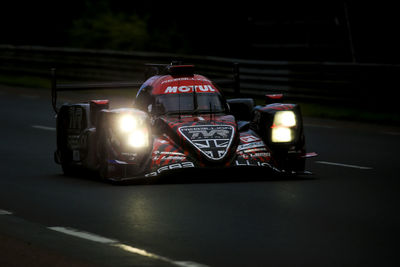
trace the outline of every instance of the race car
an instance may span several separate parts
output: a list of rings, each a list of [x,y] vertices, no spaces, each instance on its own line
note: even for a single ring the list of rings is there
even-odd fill
[[[68,175],[74,174],[86,169],[98,173],[101,178],[116,182],[131,181],[139,179],[145,180],[187,170],[206,170],[212,172],[219,169],[233,170],[245,168],[257,168],[265,177],[276,174],[305,174],[305,159],[314,155],[306,152],[302,117],[300,107],[296,104],[279,103],[283,95],[268,95],[266,105],[255,106],[252,98],[240,98],[226,99],[223,93],[215,83],[206,77],[195,73],[194,65],[180,65],[170,64],[164,66],[157,74],[149,78],[139,87],[133,107],[110,109],[110,100],[92,100],[80,103],[64,104],[59,108],[56,107],[57,91],[68,90],[68,86],[57,85],[54,77],[53,84],[53,105],[57,113],[57,148],[55,152],[55,161],[61,165],[64,173]]]

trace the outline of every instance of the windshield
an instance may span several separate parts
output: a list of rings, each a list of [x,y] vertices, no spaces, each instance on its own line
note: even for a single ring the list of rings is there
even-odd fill
[[[221,101],[219,94],[213,93],[200,93],[194,94],[183,93],[181,94],[173,94],[161,95],[157,97],[157,102],[162,105],[163,113],[212,113],[224,112],[224,107]]]

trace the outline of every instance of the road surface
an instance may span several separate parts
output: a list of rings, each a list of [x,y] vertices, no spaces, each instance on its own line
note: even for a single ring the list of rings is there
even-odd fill
[[[316,174],[306,178],[262,181],[250,179],[211,182],[187,182],[131,186],[116,186],[83,177],[65,177],[53,160],[55,145],[55,120],[47,91],[0,86],[0,139],[0,245],[0,266],[43,266],[47,265],[74,266],[399,266],[398,247],[400,218],[399,214],[400,128],[305,118],[308,151],[316,151],[320,156],[307,162],[308,168]]]

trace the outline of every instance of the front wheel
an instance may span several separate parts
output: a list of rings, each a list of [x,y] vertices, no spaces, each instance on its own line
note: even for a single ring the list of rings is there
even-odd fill
[[[78,168],[78,167],[73,165],[70,163],[62,163],[61,165],[63,173],[66,176],[74,176],[78,174],[79,173]]]
[[[99,165],[98,172],[101,179],[109,180],[121,177],[121,175],[120,166],[111,163],[112,157],[112,153],[108,150],[110,150],[109,146],[110,144],[105,135],[103,131],[100,135],[98,147],[98,161]]]
[[[113,180],[113,181],[117,180],[122,177],[123,173],[123,171],[122,166],[120,166],[111,162],[112,158],[110,155],[109,149],[105,146],[103,146],[100,151],[99,156],[99,175],[101,179],[108,180]]]

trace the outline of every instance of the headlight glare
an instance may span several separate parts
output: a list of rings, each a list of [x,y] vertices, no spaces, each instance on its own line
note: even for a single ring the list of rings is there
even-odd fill
[[[294,139],[296,126],[297,126],[296,116],[294,112],[290,110],[285,110],[287,111],[277,111],[274,116],[273,124],[271,128],[271,141],[275,143],[283,143],[292,142]]]
[[[274,118],[274,125],[277,126],[292,127],[296,126],[296,117],[294,112],[292,111],[277,111]]]
[[[288,142],[292,141],[292,131],[290,128],[280,127],[275,127],[277,128],[273,128],[272,131],[271,138],[272,142],[280,143],[281,142]]]
[[[137,120],[134,116],[130,115],[125,115],[121,117],[119,121],[119,126],[121,131],[126,133],[128,132],[132,132],[135,128],[136,130],[138,122]]]
[[[131,132],[128,137],[128,144],[133,147],[138,148],[144,147],[148,146],[148,139],[149,141],[148,135],[148,131],[145,129],[138,129]]]

